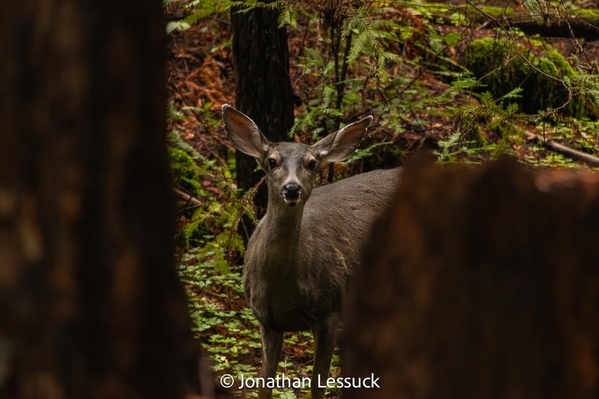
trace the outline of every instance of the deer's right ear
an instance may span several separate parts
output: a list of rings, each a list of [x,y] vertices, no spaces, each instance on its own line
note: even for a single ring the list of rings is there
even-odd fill
[[[227,134],[237,148],[244,153],[260,160],[262,160],[268,150],[270,143],[264,136],[256,124],[249,117],[227,104],[222,106],[222,116]]]

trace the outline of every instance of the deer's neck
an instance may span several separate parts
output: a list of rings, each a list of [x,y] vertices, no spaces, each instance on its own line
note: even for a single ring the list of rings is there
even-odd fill
[[[304,204],[302,203],[295,206],[291,206],[279,203],[274,204],[273,201],[269,201],[267,212],[265,216],[265,224],[264,228],[272,241],[282,241],[288,246],[299,244]]]
[[[277,281],[291,273],[295,273],[298,263],[301,263],[302,253],[300,246],[301,229],[304,204],[302,203],[292,206],[285,204],[269,195],[267,211],[253,235],[248,246],[246,261],[250,268],[254,269],[266,278]]]

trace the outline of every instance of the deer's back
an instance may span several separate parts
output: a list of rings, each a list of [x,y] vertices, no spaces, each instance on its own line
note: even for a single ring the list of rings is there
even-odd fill
[[[306,259],[305,263],[309,263],[316,266],[337,264],[348,267],[351,272],[356,268],[361,259],[361,252],[372,224],[387,208],[399,180],[400,173],[398,169],[378,170],[358,175],[324,186],[314,189],[305,206],[302,227],[302,240],[300,244],[300,257],[304,254],[309,254],[312,259]]]
[[[373,223],[387,208],[399,180],[400,173],[398,169],[391,170],[379,170],[358,175],[315,189],[305,206],[302,227],[302,234],[299,249],[298,279],[299,289],[303,297],[312,297],[315,306],[329,302],[324,308],[340,312],[345,294],[350,288],[360,264],[364,245]]]

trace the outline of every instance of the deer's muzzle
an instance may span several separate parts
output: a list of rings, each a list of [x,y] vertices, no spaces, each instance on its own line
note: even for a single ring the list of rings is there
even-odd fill
[[[284,200],[288,205],[294,206],[298,202],[301,195],[301,186],[294,182],[286,184],[283,188],[282,195]]]

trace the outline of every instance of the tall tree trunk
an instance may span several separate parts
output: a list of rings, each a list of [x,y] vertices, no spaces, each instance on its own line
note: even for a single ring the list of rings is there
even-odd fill
[[[289,74],[289,57],[286,28],[278,28],[280,9],[254,8],[247,12],[239,13],[237,8],[232,8],[231,17],[234,29],[233,50],[235,65],[236,89],[236,107],[254,120],[268,139],[274,142],[283,141],[294,123],[292,90]],[[236,167],[238,187],[246,191],[256,186],[264,174],[256,170],[256,160],[238,151],[236,155]],[[264,184],[259,190],[254,199],[260,217],[266,209],[267,193]],[[245,220],[246,231],[251,233],[253,227]]]
[[[197,388],[197,348],[192,341],[185,296],[173,263],[174,209],[165,143],[164,30],[160,1],[27,0],[2,2],[0,6],[0,127],[0,333],[0,397],[22,398],[180,398]]]
[[[391,209],[374,228],[365,260],[368,269],[359,280],[359,287],[348,315],[342,367],[346,376],[379,378],[380,389],[347,389],[343,398],[470,399],[498,399],[515,398],[538,399],[599,398],[599,254],[596,247],[599,234],[599,176],[567,171],[547,171],[534,174],[506,159],[472,170],[462,166],[441,167],[422,165],[407,167]]]

